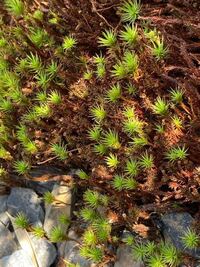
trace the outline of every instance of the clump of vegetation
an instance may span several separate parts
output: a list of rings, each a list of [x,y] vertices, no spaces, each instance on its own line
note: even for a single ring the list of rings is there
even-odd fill
[[[153,204],[156,200],[156,193],[166,181],[166,176],[170,176],[179,183],[180,177],[180,161],[183,169],[187,169],[187,159],[190,151],[186,143],[191,114],[188,110],[187,95],[182,87],[168,88],[157,77],[163,76],[165,69],[165,61],[170,55],[170,49],[161,33],[141,17],[142,7],[140,1],[133,0],[121,1],[116,9],[119,22],[118,27],[102,28],[102,32],[96,39],[95,54],[85,52],[82,38],[68,24],[62,13],[63,7],[58,8],[52,3],[51,11],[44,12],[34,5],[30,8],[23,0],[5,0],[2,9],[3,14],[0,23],[0,156],[1,161],[0,178],[12,172],[18,175],[27,178],[32,167],[45,163],[54,164],[62,168],[78,167],[75,181],[77,188],[82,187],[83,199],[80,210],[76,212],[77,220],[83,220],[86,226],[82,238],[81,255],[93,261],[102,263],[109,254],[107,246],[117,240],[118,231],[124,225],[134,224],[136,217],[133,207],[137,207],[139,197],[145,203],[151,198]],[[163,243],[159,246],[152,242],[137,244],[132,239],[125,241],[133,247],[133,254],[139,260],[143,260],[147,266],[178,266],[180,258],[176,249],[170,244]],[[61,242],[69,239],[63,226],[69,227],[70,221],[64,214],[59,219],[60,225],[54,227],[48,238],[53,242]],[[31,227],[23,214],[18,214],[15,220],[16,226],[33,231],[37,237],[47,236],[41,227]],[[181,239],[186,248],[195,248],[199,243],[198,236],[189,229]],[[51,192],[46,192],[43,197],[46,204],[53,205],[58,201]],[[108,215],[117,213],[115,226]],[[187,187],[187,182],[181,180]],[[101,212],[102,206],[106,210]]]

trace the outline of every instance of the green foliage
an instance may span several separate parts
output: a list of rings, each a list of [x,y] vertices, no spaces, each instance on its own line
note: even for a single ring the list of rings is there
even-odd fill
[[[42,69],[42,63],[40,58],[36,53],[35,55],[32,53],[30,53],[29,57],[28,55],[26,60],[27,64],[27,67],[32,71],[37,73],[41,71]]]
[[[122,239],[122,240],[125,244],[129,246],[133,246],[133,245],[135,242],[135,240],[133,236],[132,235],[128,235],[128,236]]]
[[[98,123],[102,122],[106,116],[106,112],[103,106],[101,105],[97,105],[91,109],[91,113],[94,120]]]
[[[23,2],[20,0],[5,0],[5,6],[9,13],[10,13],[14,16],[18,17],[24,14],[24,8],[25,10]]]
[[[19,175],[23,175],[28,173],[30,169],[30,166],[28,162],[21,160],[17,160],[19,161],[15,161],[13,165],[13,166],[15,170]]]
[[[178,88],[177,89],[173,89],[170,91],[171,99],[175,104],[180,104],[183,100],[183,94],[184,94],[182,90]]]
[[[14,222],[15,226],[19,228],[26,229],[29,227],[29,222],[26,215],[25,214],[21,212],[22,213],[18,213],[15,218]]]
[[[51,147],[52,152],[58,159],[62,160],[66,160],[68,157],[68,155],[67,146],[61,143],[59,144],[52,144]]]
[[[155,253],[156,247],[155,243],[153,242],[147,241],[149,242],[143,243],[138,243],[134,244],[133,249],[133,256],[139,261],[145,260],[145,262],[147,258],[151,257],[151,255]]]
[[[32,154],[32,155],[36,153],[37,153],[38,150],[36,145],[35,142],[34,142],[30,140],[28,141],[27,142],[23,144],[25,150],[28,154]]]
[[[147,262],[149,267],[167,267],[167,266],[164,262],[161,256],[157,254],[153,255],[149,258]]]
[[[161,243],[160,250],[160,255],[161,253],[163,263],[167,264],[174,267],[179,266],[180,262],[180,254],[177,250],[172,244],[168,243]]]
[[[140,137],[136,137],[132,138],[132,142],[131,140],[130,144],[138,148],[141,147],[142,147],[148,144],[148,141],[146,137],[144,136],[138,136]]]
[[[60,215],[58,219],[59,219],[59,222],[63,225],[69,226],[70,222],[70,219],[67,215],[63,213],[63,214]]]
[[[60,93],[55,90],[54,91],[50,91],[52,92],[48,95],[48,101],[53,104],[55,105],[59,105],[61,103],[62,99]]]
[[[97,78],[102,79],[105,77],[106,73],[106,68],[104,64],[99,64],[98,63],[96,72]]]
[[[77,42],[75,38],[71,36],[66,36],[63,41],[62,48],[63,46],[64,51],[69,52],[76,46]]]
[[[174,115],[172,118],[172,123],[175,127],[175,128],[179,129],[183,128],[182,121],[177,115]]]
[[[124,108],[123,113],[124,117],[128,118],[126,119],[131,119],[135,117],[135,112],[133,107],[125,107],[125,110]]]
[[[124,30],[120,32],[120,37],[126,44],[131,45],[135,44],[138,39],[138,34],[137,27],[134,27],[134,25],[126,25],[125,27],[124,25]]]
[[[124,65],[121,61],[118,61],[118,63],[114,65],[112,70],[111,73],[112,71],[112,76],[120,80],[121,79],[126,78],[128,73],[127,72],[127,71]]]
[[[92,79],[93,73],[92,71],[88,71],[84,73],[83,77],[84,79],[89,81],[90,80]]]
[[[181,240],[185,248],[191,249],[195,249],[195,248],[199,247],[200,242],[200,238],[198,234],[192,229],[188,229],[183,235],[182,237],[181,235]]]
[[[110,90],[107,92],[107,96],[106,99],[110,102],[111,102],[115,103],[121,96],[121,88],[119,83],[118,83],[115,85],[111,86]]]
[[[103,257],[103,253],[101,249],[97,247],[92,247],[82,246],[80,249],[80,255],[92,261],[97,262],[101,262]]]
[[[37,81],[37,85],[43,89],[47,89],[49,85],[50,80],[48,75],[44,71],[40,71],[35,77],[35,78]]]
[[[179,147],[181,146],[177,146],[177,147],[172,148],[166,153],[166,157],[169,161],[173,162],[179,160],[184,160],[187,156],[188,155],[187,152],[187,148],[186,150],[185,146]]]
[[[80,179],[84,180],[88,180],[90,177],[86,172],[82,170],[78,170],[77,172],[77,176],[78,175]]]
[[[40,48],[46,44],[48,44],[49,40],[49,39],[48,35],[46,31],[40,28],[31,28],[29,36],[29,38],[31,41],[36,47]]]
[[[112,48],[116,45],[117,40],[116,33],[115,35],[114,31],[110,30],[106,30],[102,33],[102,37],[100,37],[98,38],[98,42],[100,45],[100,46]]]
[[[48,77],[53,78],[57,73],[59,69],[57,62],[56,62],[52,60],[50,64],[48,66],[46,70],[46,73],[50,76]]]
[[[83,237],[83,245],[86,246],[95,246],[97,243],[97,237],[95,232],[91,229],[88,229],[84,232]]]
[[[40,91],[36,94],[36,98],[35,99],[40,102],[42,103],[46,102],[48,98],[47,99],[47,95],[46,91]]]
[[[140,166],[145,169],[149,169],[153,167],[153,156],[146,151],[141,157],[139,163]]]
[[[103,144],[98,144],[93,146],[95,147],[93,148],[94,152],[102,156],[102,155],[106,154],[107,151],[107,147]]]
[[[12,102],[8,99],[0,98],[0,111],[4,112],[5,113],[9,113],[13,111],[13,106]]]
[[[118,157],[117,159],[117,155],[115,155],[111,153],[110,152],[109,157],[108,155],[105,159],[106,163],[109,168],[116,168],[118,166],[119,162]]]
[[[163,37],[161,40],[160,38],[157,42],[153,43],[152,53],[154,57],[158,60],[162,60],[161,59],[165,58],[168,52],[168,49],[165,47]]]
[[[38,238],[43,238],[45,236],[45,232],[43,228],[40,226],[34,226],[32,229],[32,231],[35,237],[36,236]]]
[[[55,199],[54,195],[50,192],[48,191],[44,193],[43,199],[45,203],[50,205],[51,203],[52,205],[55,200]]]
[[[130,0],[128,1],[123,3],[119,9],[121,16],[122,21],[129,22],[134,22],[138,17],[140,10],[140,3],[136,0]]]
[[[101,127],[100,129],[99,125],[94,126],[92,129],[91,128],[88,132],[88,135],[91,140],[94,141],[98,141],[100,139],[101,133]]]
[[[38,117],[39,118],[46,118],[50,117],[52,109],[51,111],[51,109],[48,104],[41,104],[37,106],[34,106],[33,112],[35,115],[37,120]]]
[[[104,133],[104,135],[102,139],[104,145],[109,148],[115,149],[119,149],[121,145],[120,145],[118,133],[117,132],[110,129],[108,131]]]
[[[133,135],[135,133],[142,133],[143,126],[143,122],[140,121],[136,118],[130,118],[124,121],[124,123],[123,128],[124,132],[130,135]]]
[[[158,96],[153,106],[153,109],[154,113],[159,115],[164,116],[167,114],[169,108],[169,104],[163,99],[159,97]]]
[[[125,179],[123,175],[115,175],[113,180],[112,183],[113,188],[118,191],[122,191],[124,188],[124,179]]]
[[[126,51],[123,58],[123,64],[125,68],[127,73],[133,74],[137,72],[139,64],[138,57],[136,54],[130,51]]]
[[[43,13],[41,10],[36,10],[33,14],[33,18],[37,19],[35,20],[43,21],[44,14]]]
[[[98,192],[94,191],[88,189],[84,194],[84,200],[87,205],[93,208],[97,208],[99,206],[100,202],[100,194]]]
[[[155,130],[160,134],[163,134],[165,131],[164,125],[160,124],[158,124],[155,126]]]
[[[98,216],[96,212],[93,208],[90,208],[86,207],[88,208],[83,208],[80,212],[80,216],[82,217],[84,221],[88,222],[92,222],[97,219]]]
[[[138,184],[136,180],[132,178],[126,178],[124,181],[123,187],[125,188],[123,189],[132,190],[136,189]]]
[[[135,177],[135,175],[136,177],[139,171],[139,166],[137,161],[132,159],[130,159],[126,161],[125,171],[127,174],[127,175]]]
[[[49,238],[52,243],[62,242],[62,241],[66,240],[66,235],[62,228],[60,226],[56,226],[51,230]]]
[[[104,64],[106,63],[106,59],[105,58],[102,54],[101,52],[100,55],[97,55],[93,57],[94,63],[98,65],[99,64],[105,65]]]
[[[129,82],[126,87],[127,90],[130,95],[135,95],[137,91],[136,87],[130,82]]]
[[[109,237],[111,232],[111,226],[109,222],[105,219],[103,218],[102,218],[95,220],[92,224],[92,226],[96,235],[98,239],[98,241],[102,242],[106,242],[106,239],[107,241]]]

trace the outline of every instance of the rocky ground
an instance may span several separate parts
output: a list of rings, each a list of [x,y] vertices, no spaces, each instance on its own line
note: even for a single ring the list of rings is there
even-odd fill
[[[5,267],[33,267],[37,266],[42,267],[57,267],[68,266],[72,262],[74,266],[87,267],[97,266],[79,255],[79,249],[81,242],[76,225],[72,222],[68,230],[68,236],[73,240],[57,243],[51,243],[46,237],[40,238],[35,237],[31,232],[17,228],[14,223],[14,218],[19,212],[23,212],[27,217],[31,225],[36,225],[43,226],[47,237],[53,227],[57,225],[59,215],[64,213],[70,217],[76,205],[76,199],[74,199],[74,191],[70,185],[65,184],[54,181],[46,182],[27,182],[27,188],[17,187],[13,187],[9,194],[1,195],[0,198],[0,266]],[[157,223],[157,228],[160,232],[160,240],[164,239],[172,242],[179,250],[183,251],[184,249],[178,237],[194,224],[194,219],[189,213],[185,212],[165,213]],[[133,257],[130,247],[120,242],[117,249],[111,248],[116,256],[113,262],[108,262],[106,266],[123,267],[139,267],[146,266],[141,262],[137,262]],[[64,205],[46,205],[42,197],[45,191],[51,191],[57,200]],[[200,257],[200,249],[184,251],[189,255],[198,260]],[[122,234],[121,239],[128,235],[136,236],[136,233],[124,230]],[[180,265],[183,266],[200,266],[200,265],[191,265],[191,260],[188,260],[188,265]],[[73,179],[73,174],[69,173],[66,177]]]

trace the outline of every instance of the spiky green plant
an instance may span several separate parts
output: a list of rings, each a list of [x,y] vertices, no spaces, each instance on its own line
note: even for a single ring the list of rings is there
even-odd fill
[[[5,0],[5,6],[8,11],[8,12],[17,17],[18,17],[24,14],[25,8],[23,2],[20,0]]]
[[[4,112],[5,113],[9,113],[13,111],[13,106],[12,102],[8,99],[2,98],[0,98],[0,111]]]
[[[100,64],[104,65],[106,63],[106,59],[102,54],[101,52],[100,54],[93,57],[94,63],[98,65]]]
[[[60,93],[55,90],[53,90],[53,92],[52,90],[48,96],[48,101],[53,104],[55,105],[59,105],[61,103],[62,99]]]
[[[100,202],[100,196],[98,192],[96,191],[94,191],[89,189],[86,191],[85,192],[83,196],[85,203],[89,206],[93,208],[97,208],[99,206]]]
[[[68,52],[72,50],[76,46],[77,42],[77,41],[74,37],[70,36],[66,36],[63,41],[62,48],[63,46],[64,51],[67,51]]]
[[[50,205],[51,203],[52,205],[55,200],[55,198],[52,192],[48,191],[44,193],[43,199],[45,203]]]
[[[83,237],[83,245],[86,246],[95,246],[97,243],[97,237],[95,232],[91,229],[88,229],[84,232]]]
[[[47,92],[45,91],[40,91],[36,94],[36,98],[35,99],[40,102],[43,103],[47,101],[48,97],[47,96]]]
[[[135,117],[135,111],[133,107],[125,107],[123,111],[124,118],[125,116],[127,119],[131,119]]]
[[[83,74],[83,78],[88,81],[90,81],[92,79],[93,73],[94,72],[87,70],[89,71],[87,71]]]
[[[136,0],[130,0],[128,1],[124,1],[124,3],[120,6],[119,11],[120,12],[122,21],[129,22],[133,22],[137,19],[140,12],[141,7],[140,6],[140,2]]]
[[[106,112],[103,106],[101,105],[97,105],[95,106],[91,109],[91,113],[94,120],[98,123],[102,122],[103,120],[103,118],[104,120],[106,116]]]
[[[191,249],[195,249],[195,248],[199,247],[200,242],[200,238],[198,234],[192,229],[187,229],[185,233],[181,236],[181,240],[185,248]]]
[[[120,191],[122,191],[124,188],[124,179],[125,179],[123,175],[115,175],[113,180],[112,182],[112,186],[115,190]]]
[[[106,163],[109,168],[116,168],[118,166],[119,162],[118,157],[117,159],[117,155],[115,155],[111,153],[110,152],[109,157],[108,155],[105,159]]]
[[[130,159],[126,161],[125,171],[127,175],[135,177],[135,175],[136,177],[139,171],[139,166],[137,161],[133,159]]]
[[[163,134],[165,131],[164,125],[160,124],[156,124],[155,126],[155,130],[160,134]]]
[[[100,139],[101,135],[101,127],[100,129],[99,125],[94,126],[92,129],[91,128],[88,132],[88,137],[93,141],[98,141]]]
[[[33,113],[35,114],[36,118],[42,119],[40,118],[46,118],[50,117],[50,116],[52,112],[52,111],[49,105],[44,103],[39,104],[41,105],[35,106],[34,105]]]
[[[135,133],[142,133],[143,127],[143,122],[140,121],[136,118],[130,118],[126,120],[125,120],[123,124],[123,128],[124,132],[130,135],[133,135]]]
[[[27,127],[25,125],[21,124],[18,126],[17,125],[17,129],[16,134],[17,138],[22,144],[26,144],[29,140]]]
[[[136,87],[130,82],[126,85],[126,89],[130,95],[135,95],[137,91]]]
[[[182,126],[183,123],[181,119],[181,118],[176,115],[175,114],[172,118],[172,123],[175,128],[179,129],[183,128],[183,124]]]
[[[101,262],[103,257],[103,252],[100,248],[96,247],[94,247],[82,246],[80,249],[80,255],[92,261],[97,262]]]
[[[47,33],[44,29],[38,28],[31,28],[30,31],[29,38],[36,47],[40,48],[46,44],[50,43],[49,42],[49,37]]]
[[[124,30],[121,31],[120,36],[121,40],[125,42],[126,44],[131,45],[135,44],[138,39],[138,34],[137,25],[135,28],[134,25],[126,25],[125,27],[124,25]]]
[[[48,75],[48,74],[43,71],[39,71],[41,72],[37,73],[37,75],[35,75],[35,79],[37,80],[37,85],[43,89],[47,89],[49,86],[50,79]]]
[[[149,169],[153,167],[153,156],[146,151],[141,157],[139,163],[140,166],[145,169]]]
[[[155,255],[150,256],[147,261],[148,267],[167,267],[167,266],[164,262],[162,256],[158,254],[153,254]]]
[[[84,180],[88,180],[90,177],[86,172],[82,170],[78,170],[76,174],[78,175],[80,179]]]
[[[166,157],[169,161],[173,162],[179,160],[183,160],[188,156],[187,152],[187,148],[186,150],[185,146],[179,147],[181,146],[177,146],[177,147],[172,148],[166,153]]]
[[[138,184],[136,180],[133,178],[126,178],[124,181],[123,188],[128,190],[132,190],[136,189]]]
[[[38,226],[33,226],[32,229],[32,231],[35,237],[36,236],[38,238],[43,238],[45,236],[45,232],[43,228],[44,227]]]
[[[116,45],[117,39],[116,35],[113,30],[112,30],[108,29],[110,30],[106,30],[102,33],[102,37],[99,37],[98,40],[99,45],[105,47],[112,48]]]
[[[146,136],[138,136],[140,137],[135,137],[131,139],[133,140],[129,143],[132,145],[139,148],[140,147],[146,146],[148,144],[148,140]]]
[[[125,244],[129,246],[133,246],[134,242],[135,244],[135,239],[132,235],[128,235],[128,236],[123,238],[122,240]]]
[[[161,59],[165,58],[168,52],[168,49],[165,47],[163,37],[162,39],[159,38],[159,40],[156,40],[158,41],[153,43],[152,53],[154,57],[155,55],[155,57],[157,60],[161,60]]]
[[[183,101],[183,97],[184,93],[181,89],[177,88],[178,89],[171,89],[170,93],[171,99],[175,104],[179,104]]]
[[[43,66],[42,67],[42,62],[39,56],[36,54],[34,55],[31,51],[30,55],[28,55],[26,59],[27,65],[28,68],[32,71],[38,73],[41,71]]]
[[[114,77],[119,80],[127,77],[127,70],[124,65],[123,62],[119,61],[118,60],[118,64],[117,62],[113,67],[112,71],[111,72],[113,77]]]
[[[44,14],[41,10],[37,9],[39,10],[35,10],[33,14],[33,18],[37,20],[42,21],[44,17]]]
[[[14,222],[15,226],[19,228],[26,229],[29,227],[29,222],[27,217],[23,212],[19,212],[16,216],[14,220]]]
[[[49,238],[52,243],[62,242],[62,241],[66,240],[66,235],[62,228],[60,226],[56,226],[51,230]]]
[[[121,145],[120,145],[118,133],[117,132],[110,129],[108,131],[104,133],[102,140],[103,143],[106,147],[114,149],[119,149]]]
[[[59,68],[58,63],[52,60],[50,64],[48,66],[46,70],[46,73],[50,76],[48,77],[53,78],[58,72]]]
[[[60,144],[52,144],[51,146],[51,150],[54,155],[59,159],[61,160],[65,160],[69,157],[68,156],[67,146],[62,143],[58,143]]]
[[[163,99],[159,97],[158,96],[153,106],[153,109],[154,113],[159,115],[164,116],[167,114],[169,108],[169,104]]]
[[[13,166],[15,170],[19,175],[23,175],[28,173],[30,169],[30,167],[29,163],[23,160],[18,160],[14,162]]]
[[[28,140],[27,142],[23,144],[23,146],[26,152],[30,154],[32,154],[32,155],[37,153],[38,149],[34,141]]]
[[[116,84],[112,86],[111,86],[110,90],[108,90],[106,98],[109,102],[115,103],[119,98],[120,100],[121,94],[121,87],[119,83]]]
[[[70,218],[68,217],[69,216],[64,213],[58,216],[60,217],[58,218],[59,222],[63,225],[69,226],[70,222]]]
[[[160,247],[159,245],[160,251],[160,253],[162,257],[163,263],[167,264],[172,267],[175,267],[179,265],[180,263],[180,254],[176,248],[172,244],[168,243],[161,243]]]
[[[95,221],[98,217],[98,215],[96,211],[92,208],[89,208],[88,207],[81,209],[80,214],[80,215],[83,219],[83,220],[87,222],[91,222]]]
[[[123,59],[123,64],[126,69],[128,73],[133,74],[137,72],[139,65],[138,56],[134,53],[130,51],[125,51],[125,53]]]
[[[107,241],[110,235],[111,231],[111,226],[107,219],[103,218],[100,218],[98,219],[92,223],[92,226],[97,237],[100,242],[104,242]]]
[[[106,69],[105,64],[99,64],[97,65],[96,74],[97,78],[102,79],[105,77],[106,73]]]
[[[105,154],[106,154],[107,150],[107,147],[103,144],[96,144],[98,145],[94,145],[93,149],[95,153],[96,153],[102,156]]]
[[[141,243],[137,243],[135,244],[134,245],[132,251],[133,256],[136,260],[141,261],[143,260],[148,256],[147,253],[146,245],[143,243],[139,244]]]

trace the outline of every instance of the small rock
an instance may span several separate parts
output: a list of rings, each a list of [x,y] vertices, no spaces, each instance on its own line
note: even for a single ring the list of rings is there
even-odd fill
[[[14,242],[14,237],[12,233],[1,223],[0,224],[0,258],[1,258],[8,255],[12,254],[16,249],[17,251],[17,245],[15,241]]]
[[[124,245],[120,245],[117,250],[117,259],[114,265],[114,267],[144,267],[144,264],[135,260],[132,254],[130,246],[123,244]]]
[[[173,243],[177,248],[178,249],[194,257],[195,258],[200,258],[200,248],[196,249],[189,249],[185,248],[181,240],[181,238],[187,230],[193,228],[194,223],[194,219],[193,218],[189,213],[184,212],[180,213],[174,213],[166,214],[160,218],[163,224],[163,233],[165,237],[165,239]]]
[[[56,255],[57,255],[56,250],[53,244],[49,242],[46,238],[38,238],[31,234],[29,235],[32,242],[32,244],[36,253],[37,259],[40,264],[41,267],[48,267],[55,261]]]
[[[0,196],[0,222],[1,222],[5,225],[7,225],[9,221],[9,219],[6,213],[5,213],[7,210],[7,202],[8,196],[6,195],[2,195],[4,196]]]
[[[71,191],[71,187],[69,186],[64,185],[60,184],[61,185],[55,185],[53,190],[52,193],[54,196],[56,200],[60,201],[60,203],[52,205],[45,205],[45,214],[44,229],[48,235],[49,235],[53,227],[57,226],[58,225],[61,227],[63,227],[63,230],[66,230],[66,226],[65,225],[61,225],[59,221],[59,218],[61,214],[65,214],[66,216],[70,218],[71,214],[71,197],[72,199]],[[66,204],[66,205],[64,204],[65,202]]]
[[[27,254],[27,253],[22,250],[18,250],[9,256],[4,257],[1,259],[0,260],[0,266],[3,267],[35,267],[32,262],[30,257]]]
[[[11,192],[8,198],[7,205],[8,211],[12,216],[16,216],[18,212],[23,212],[27,217],[30,223],[36,225],[36,224],[41,225],[44,219],[44,213],[40,205],[40,201],[37,195],[33,190],[25,188],[20,188],[14,187],[16,188],[12,188]]]
[[[80,257],[79,250],[79,245],[77,242],[73,241],[67,241],[58,245],[58,250],[59,256],[66,260],[67,262],[75,264],[78,264],[82,267],[91,267],[96,266],[81,256]],[[69,237],[74,238],[72,239],[78,240],[78,238],[74,231],[69,231]]]

